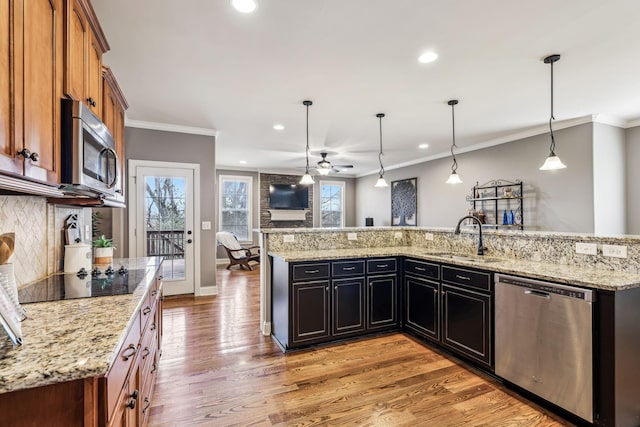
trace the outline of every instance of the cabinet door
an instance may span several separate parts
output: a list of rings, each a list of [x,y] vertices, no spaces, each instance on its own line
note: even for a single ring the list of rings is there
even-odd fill
[[[90,28],[84,12],[82,8],[79,0],[66,0],[66,6],[67,10],[65,62],[66,69],[64,85],[64,93],[73,99],[84,102],[86,98],[88,82],[86,81],[89,58]]]
[[[491,296],[444,284],[442,284],[442,316],[443,322],[442,343],[457,353],[473,359],[491,368],[492,360],[491,340],[492,332]]]
[[[440,330],[439,289],[439,283],[408,276],[405,279],[406,315],[405,326],[414,332],[424,337],[438,341],[440,338]]]
[[[329,315],[330,311],[329,304],[329,281],[319,281],[315,282],[292,283],[292,311],[291,334],[293,343],[307,343],[326,340],[330,336],[329,323]]]
[[[389,275],[385,276],[368,276],[368,314],[367,329],[377,329],[397,327],[398,322],[397,307],[397,279],[396,275]]]
[[[22,50],[15,48],[21,45],[21,32],[15,29],[22,26],[22,1],[14,0],[0,2],[0,170],[7,172],[21,175],[23,171],[23,160],[15,154],[22,148],[17,148],[16,141],[21,140],[21,125],[13,119],[21,116],[17,109],[20,105],[16,90],[21,89],[22,61]]]
[[[332,313],[332,335],[338,336],[362,332],[365,330],[365,280],[363,276],[358,278],[335,280],[332,281],[333,294]]]
[[[87,69],[87,84],[86,103],[96,116],[101,117],[102,109],[102,51],[95,37],[89,32],[89,47]]]
[[[24,38],[23,42],[24,64],[23,99],[24,117],[23,146],[38,157],[24,160],[24,175],[37,180],[55,184],[59,183],[60,111],[62,72],[62,63],[59,59],[62,55],[62,32],[63,16],[61,0],[30,0],[24,2]]]

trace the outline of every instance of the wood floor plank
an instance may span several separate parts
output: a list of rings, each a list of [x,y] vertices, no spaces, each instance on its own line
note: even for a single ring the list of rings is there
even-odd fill
[[[262,336],[259,330],[259,272],[218,269],[218,296],[198,298],[192,296],[170,297],[165,299],[163,352],[150,410],[150,426],[479,426],[533,426],[550,427],[571,425],[565,421],[510,391],[488,376],[469,369],[455,359],[426,347],[412,338],[398,333],[287,354],[283,354],[270,338]]]

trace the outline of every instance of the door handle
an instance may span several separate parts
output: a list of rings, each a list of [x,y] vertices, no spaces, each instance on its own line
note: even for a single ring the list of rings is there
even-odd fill
[[[534,290],[526,290],[523,292],[527,295],[530,295],[547,299],[550,299],[550,295],[548,293]]]

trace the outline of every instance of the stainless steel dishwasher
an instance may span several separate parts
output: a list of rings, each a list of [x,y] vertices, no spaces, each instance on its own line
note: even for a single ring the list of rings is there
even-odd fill
[[[589,290],[500,274],[495,274],[495,374],[551,402],[588,421],[593,422],[593,364],[592,305],[595,295]]]

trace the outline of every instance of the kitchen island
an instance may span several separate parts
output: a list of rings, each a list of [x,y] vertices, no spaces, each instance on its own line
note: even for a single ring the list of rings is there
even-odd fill
[[[156,370],[160,349],[162,304],[161,257],[115,260],[114,265],[146,272],[131,294],[24,304],[28,317],[22,324],[23,345],[12,347],[8,340],[2,341],[0,364],[0,408],[6,416],[13,416],[16,424],[47,425],[105,425],[124,420],[130,425],[140,424],[146,415],[140,412],[145,404],[130,403],[135,390],[135,400],[149,399],[153,376],[151,372]],[[135,409],[136,414],[126,414],[126,404]],[[13,423],[5,417],[2,422]],[[146,386],[147,396],[142,393]]]
[[[396,329],[415,335],[429,345],[434,344],[489,372],[494,373],[494,272],[594,290],[596,296],[593,305],[593,425],[638,425],[640,414],[637,404],[640,380],[635,369],[640,340],[640,317],[636,308],[640,303],[639,239],[632,237],[602,237],[555,233],[487,233],[485,243],[490,250],[487,256],[475,256],[477,232],[470,230],[459,237],[447,229],[394,228],[378,229],[318,230],[267,230],[262,243],[270,255],[262,264],[272,266],[273,277],[267,278],[272,296],[274,338],[286,349],[327,343],[346,338],[335,333],[337,303],[358,307],[354,302],[339,296],[343,273],[335,274],[336,265],[358,266],[359,261],[365,265],[376,260],[393,260],[398,266],[397,310],[401,317]],[[605,257],[601,251],[593,257],[576,253],[575,243],[584,241],[604,245],[626,246],[628,259]],[[369,272],[356,267],[349,278],[355,290],[359,276],[364,279],[362,301],[369,302]],[[326,332],[322,331],[321,310],[313,310],[319,305],[325,305]],[[360,334],[352,334],[349,338],[375,332],[365,326]],[[283,301],[292,307],[282,311]],[[418,311],[433,313],[431,319]],[[315,292],[315,304],[309,297]],[[326,289],[325,301],[319,302]]]

